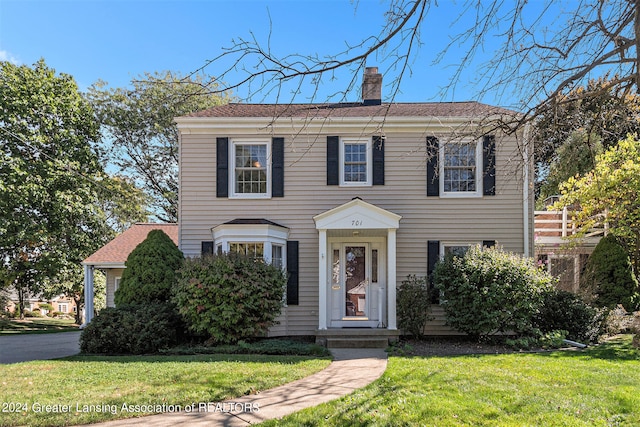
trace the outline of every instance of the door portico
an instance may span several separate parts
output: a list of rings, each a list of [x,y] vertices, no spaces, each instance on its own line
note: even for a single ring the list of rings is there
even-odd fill
[[[319,320],[318,329],[356,327],[397,329],[396,318],[396,234],[401,216],[356,198],[348,202],[314,217],[319,236]]]

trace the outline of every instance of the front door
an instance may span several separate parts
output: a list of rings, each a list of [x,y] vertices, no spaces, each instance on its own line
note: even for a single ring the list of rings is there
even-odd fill
[[[335,242],[331,244],[331,266],[330,315],[331,327],[381,327],[382,319],[380,314],[383,310],[380,305],[384,299],[384,287],[381,272],[383,268],[381,262],[381,244],[374,242],[356,242]]]

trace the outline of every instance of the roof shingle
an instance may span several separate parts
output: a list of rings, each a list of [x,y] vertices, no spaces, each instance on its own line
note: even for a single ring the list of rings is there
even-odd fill
[[[145,240],[149,232],[153,230],[161,230],[167,234],[177,246],[178,244],[178,224],[172,223],[136,223],[83,261],[83,264],[90,264],[123,263],[127,260],[128,256],[138,244]]]
[[[186,117],[215,117],[220,118],[225,117],[229,118],[236,117],[296,117],[305,118],[350,117],[373,117],[377,116],[394,117],[471,117],[481,115],[513,115],[514,111],[477,102],[471,101],[469,102],[400,103],[384,103],[380,105],[365,105],[361,103],[311,104],[253,104],[231,103],[214,107],[210,109],[190,114]]]

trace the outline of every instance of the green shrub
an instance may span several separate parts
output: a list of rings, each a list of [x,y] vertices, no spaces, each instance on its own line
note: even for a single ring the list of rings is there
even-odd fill
[[[544,333],[560,330],[567,331],[567,337],[572,340],[580,341],[589,340],[593,322],[596,317],[596,310],[576,295],[566,291],[555,289],[551,289],[543,294],[543,302],[538,313],[534,317],[534,325]]]
[[[105,308],[88,324],[82,332],[80,339],[81,353],[100,354],[141,354],[156,353],[161,349],[165,349],[180,343],[184,337],[184,324],[172,305],[167,303],[154,303],[146,305],[126,305],[113,308]]]
[[[181,266],[184,258],[182,253],[168,236],[161,230],[153,230],[148,233],[147,238],[136,247],[129,255],[125,264],[126,268],[123,272],[119,288],[115,293],[115,305],[136,304],[146,304],[156,302],[166,302],[170,300],[172,288],[176,278],[176,272]]]
[[[24,317],[27,318],[39,318],[43,317],[43,316],[39,309],[34,310],[32,311],[24,309]]]
[[[580,281],[580,291],[584,294],[587,301],[592,302],[595,306],[613,308],[621,303],[628,312],[637,309],[640,301],[638,282],[633,272],[632,264],[629,255],[612,234],[602,238],[589,257]]]
[[[544,295],[552,286],[553,278],[535,266],[531,260],[498,249],[476,246],[470,248],[463,257],[448,255],[436,265],[434,276],[435,286],[442,292],[441,303],[445,311],[448,324],[459,331],[464,332],[477,340],[498,333],[513,333],[517,335],[535,335],[533,319],[542,305]]]
[[[402,283],[401,287],[397,287],[397,297],[396,301],[398,325],[404,332],[419,338],[423,334],[425,323],[431,318],[429,314],[431,296],[426,277],[418,277],[414,275],[410,275]]]
[[[282,270],[260,260],[235,254],[222,254],[218,255],[186,260],[179,274],[178,282],[174,290],[175,295],[174,300],[178,309],[192,332],[205,333],[216,343],[232,343],[252,337],[264,335],[280,313],[286,282],[286,276]]]

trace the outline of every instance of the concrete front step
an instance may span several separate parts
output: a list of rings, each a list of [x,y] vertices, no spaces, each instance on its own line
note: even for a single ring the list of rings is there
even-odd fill
[[[336,329],[316,330],[316,343],[320,344],[328,348],[386,348],[390,343],[399,340],[399,330],[393,330],[370,328],[334,328]]]
[[[387,348],[389,344],[388,338],[352,338],[343,337],[339,338],[327,338],[326,343],[326,348]]]

